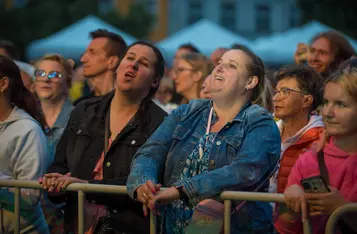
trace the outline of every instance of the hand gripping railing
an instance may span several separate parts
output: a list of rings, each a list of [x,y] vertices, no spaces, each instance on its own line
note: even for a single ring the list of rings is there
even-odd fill
[[[328,223],[327,221],[325,233],[328,234],[334,234],[338,222],[344,214],[351,212],[357,212],[357,204],[348,204],[338,208],[333,212],[329,218]]]
[[[75,183],[67,186],[65,190],[68,191],[78,191],[78,234],[84,234],[84,207],[85,193],[100,193],[126,195],[127,191],[125,186],[104,185],[90,184],[85,184]],[[0,187],[15,187],[15,191],[14,210],[16,219],[15,222],[15,234],[19,234],[20,232],[20,188],[38,189],[42,189],[42,185],[37,181],[19,180],[0,180]],[[156,219],[151,212],[150,217],[150,234],[156,234]]]
[[[88,184],[73,183],[66,187],[66,191],[78,191],[78,234],[84,234],[84,207],[85,193],[100,193],[113,194],[126,195],[127,191],[125,186],[106,185]],[[224,201],[224,234],[230,234],[231,228],[231,208],[232,200],[247,201],[277,202],[282,203],[284,199],[282,194],[257,193],[247,192],[234,192],[226,191],[221,194],[221,197]],[[20,188],[37,189],[42,189],[42,185],[36,181],[20,180],[0,180],[0,187],[15,187],[15,191],[14,210],[16,219],[15,222],[15,234],[20,234]],[[156,234],[156,218],[151,212],[150,217],[150,234]],[[304,234],[310,234],[311,230],[308,222],[304,224]]]

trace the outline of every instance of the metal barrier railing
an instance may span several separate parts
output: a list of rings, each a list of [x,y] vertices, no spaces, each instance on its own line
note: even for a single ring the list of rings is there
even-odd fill
[[[357,204],[347,204],[336,209],[331,215],[326,225],[325,233],[328,234],[334,234],[339,220],[342,216],[343,215],[350,212],[357,212]]]
[[[252,201],[273,202],[284,203],[284,196],[281,194],[276,194],[249,192],[240,192],[226,191],[221,194],[221,199],[224,200],[224,234],[231,234],[231,208],[232,200],[245,201]],[[84,207],[85,193],[106,193],[123,195],[128,193],[125,186],[106,185],[88,184],[82,184],[74,183],[66,187],[65,191],[72,191],[78,193],[78,234],[84,234]],[[15,187],[14,213],[16,217],[15,224],[15,234],[20,234],[20,221],[20,188],[37,189],[42,189],[42,185],[36,181],[18,180],[0,180],[0,187]],[[150,234],[156,234],[157,227],[156,218],[151,212],[150,214]],[[304,225],[304,234],[311,234],[311,228],[308,221]]]
[[[284,203],[284,195],[282,194],[259,193],[253,192],[241,192],[225,191],[227,192],[222,192],[220,198],[225,201],[224,202],[224,234],[230,234],[231,232],[231,213],[232,209],[231,208],[232,200],[245,201],[252,201],[271,202]],[[303,233],[306,234],[311,234],[312,232],[311,226],[309,221],[305,222],[303,222]]]
[[[100,193],[126,195],[127,191],[125,186],[102,185],[88,184],[83,184],[75,183],[67,186],[65,190],[70,191],[78,192],[78,234],[84,234],[84,207],[85,193]],[[16,218],[15,223],[15,228],[14,233],[19,234],[20,232],[19,228],[20,226],[20,188],[37,189],[42,189],[42,185],[36,181],[20,180],[0,180],[0,187],[15,187],[14,213]],[[150,234],[156,234],[156,219],[151,212],[150,215]]]

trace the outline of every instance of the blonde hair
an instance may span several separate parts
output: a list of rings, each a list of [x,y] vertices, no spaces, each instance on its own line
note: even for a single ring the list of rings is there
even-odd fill
[[[325,83],[325,87],[327,83],[332,82],[340,85],[345,92],[357,103],[357,68],[356,64],[352,63],[356,63],[357,59],[352,59],[346,61],[342,63],[338,70],[331,74],[328,78]],[[317,151],[322,150],[327,142],[328,142],[331,136],[326,132],[328,131],[324,131],[324,136],[322,141],[319,146]]]
[[[202,75],[199,81],[198,82],[197,93],[198,97],[202,87],[202,85],[206,77],[212,72],[213,68],[213,64],[208,58],[203,55],[199,53],[193,53],[195,52],[191,53],[183,54],[180,58],[191,65],[194,71],[198,71],[202,73]]]
[[[264,79],[264,81],[260,83],[265,85],[261,85],[258,90],[259,90],[260,93],[259,96],[251,103],[256,104],[264,108],[270,112],[271,113],[273,113],[273,98],[274,92],[272,83],[270,79],[265,76],[263,79]]]
[[[62,56],[58,54],[47,54],[37,61],[35,65],[35,67],[37,70],[41,62],[46,61],[54,61],[59,63],[64,69],[64,77],[65,77],[68,88],[70,88],[72,84],[73,68],[75,63],[74,62],[72,59],[66,59]]]

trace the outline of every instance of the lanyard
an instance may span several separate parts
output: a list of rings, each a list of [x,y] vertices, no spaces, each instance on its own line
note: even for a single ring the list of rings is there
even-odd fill
[[[208,122],[206,130],[205,139],[205,144],[206,146],[207,139],[210,132],[212,119],[213,112],[213,108],[212,106],[209,114]],[[200,143],[199,145],[199,152],[200,160],[201,160],[204,154],[204,150],[202,145]]]

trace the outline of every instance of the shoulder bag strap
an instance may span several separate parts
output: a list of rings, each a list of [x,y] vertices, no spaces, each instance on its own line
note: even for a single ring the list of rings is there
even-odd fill
[[[321,177],[322,177],[327,186],[330,186],[329,176],[328,174],[328,170],[324,159],[324,155],[323,150],[320,150],[318,153],[317,158],[318,156],[318,163]]]

